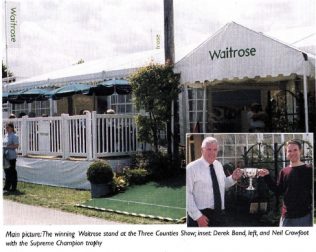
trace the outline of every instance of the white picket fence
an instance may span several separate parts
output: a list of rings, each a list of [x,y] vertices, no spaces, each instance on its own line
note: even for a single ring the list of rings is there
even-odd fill
[[[106,157],[130,155],[138,151],[142,151],[142,145],[137,142],[137,128],[134,115],[110,115],[96,114],[96,111],[85,115],[70,116],[66,113],[58,117],[42,117],[30,118],[26,116],[18,119],[7,119],[3,120],[3,134],[5,133],[4,126],[9,121],[13,122],[20,142],[19,147],[17,151],[23,156],[31,155],[56,156],[60,156],[65,159],[71,157],[85,157],[90,160],[100,157]]]

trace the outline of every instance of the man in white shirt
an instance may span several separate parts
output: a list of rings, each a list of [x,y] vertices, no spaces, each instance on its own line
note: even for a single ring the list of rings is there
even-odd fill
[[[225,175],[222,164],[216,160],[219,148],[217,140],[212,137],[207,137],[203,140],[201,148],[202,157],[192,162],[187,165],[186,176],[187,198],[187,203],[188,219],[187,223],[189,227],[225,226],[225,219],[223,215],[225,195],[225,189],[235,184],[238,179],[243,175],[239,168],[235,169],[232,175],[228,177]]]

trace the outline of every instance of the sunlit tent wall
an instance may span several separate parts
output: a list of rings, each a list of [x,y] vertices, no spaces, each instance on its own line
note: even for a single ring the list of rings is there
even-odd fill
[[[85,63],[72,66],[64,69],[5,85],[2,92],[7,95],[26,91],[26,90],[43,88],[48,89],[56,89],[67,85],[84,84],[94,87],[101,84],[119,86],[124,82],[128,83],[127,77],[138,68],[152,62],[163,63],[163,54],[162,50],[154,50],[127,55],[113,57],[109,56],[105,59]],[[56,100],[50,99],[43,101],[37,101],[17,103],[9,103],[9,113],[14,113],[18,116],[22,112],[27,113],[34,112],[37,117],[43,114],[54,115],[59,115],[63,113],[78,114],[82,110],[95,110],[99,113],[103,113],[110,108],[114,109],[116,113],[125,114],[129,114],[134,113],[134,108],[132,105],[131,94],[124,93],[122,89],[119,93],[117,88],[112,92],[101,95],[83,95],[79,92],[75,93],[68,97],[64,97]],[[7,101],[4,96],[2,101]]]
[[[141,67],[153,63],[164,64],[164,53],[163,49],[156,49],[125,55],[108,55],[103,59],[76,65],[38,76],[4,85],[2,99],[5,107],[8,100],[6,96],[33,89],[54,89],[69,85],[82,84],[86,84],[95,87],[101,84],[120,86],[122,81],[128,82],[129,75]],[[133,114],[135,109],[132,103],[132,94],[124,93],[123,89],[120,93],[116,87],[113,94],[109,93],[102,95],[99,94],[95,96],[92,94],[88,96],[76,93],[69,97],[64,97],[57,100],[49,99],[45,101],[40,101],[9,103],[7,114],[13,113],[18,116],[21,112],[27,113],[34,112],[37,117],[43,114],[54,115],[59,115],[63,113],[76,114],[85,109],[90,111],[94,110],[98,113],[103,113],[110,108],[114,109],[116,113],[123,114]],[[189,46],[184,48],[177,48],[176,62],[178,61],[195,47]]]
[[[274,39],[232,22],[225,26],[185,57],[176,63],[175,70],[181,74],[181,84],[184,90],[180,96],[180,122],[182,142],[185,132],[248,132],[247,114],[250,104],[255,103],[261,104],[262,108],[268,115],[268,121],[266,127],[267,132],[297,132],[314,131],[315,119],[315,55],[308,54]]]

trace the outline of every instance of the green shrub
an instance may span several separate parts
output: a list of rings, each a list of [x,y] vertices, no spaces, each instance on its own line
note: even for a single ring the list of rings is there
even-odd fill
[[[160,150],[159,152],[155,152],[151,151],[146,152],[138,153],[132,156],[131,161],[131,169],[139,168],[140,167],[147,170],[149,176],[151,180],[156,181],[167,179],[174,177],[178,177],[182,175],[185,171],[185,165],[186,167],[185,158],[185,154],[183,150],[179,150],[179,156],[177,160],[171,160],[166,151]]]
[[[87,178],[91,183],[98,184],[106,184],[112,182],[114,175],[114,174],[111,167],[106,161],[102,160],[96,160],[98,161],[94,161],[89,167],[87,171]]]
[[[149,174],[147,170],[143,168],[134,168],[132,169],[126,169],[124,173],[130,184],[143,184],[147,182],[148,182],[149,178]]]
[[[173,176],[176,171],[178,166],[177,165],[173,166],[171,161],[170,161],[168,156],[166,153],[158,152],[154,152],[150,151],[150,152],[141,153],[136,155],[132,158],[132,166],[131,164],[132,169],[135,168],[141,167],[146,170],[147,170],[148,174],[152,180],[159,180]]]

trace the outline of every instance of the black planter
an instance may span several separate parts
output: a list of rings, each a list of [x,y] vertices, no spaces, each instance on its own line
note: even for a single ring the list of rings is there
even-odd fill
[[[112,188],[111,184],[98,184],[90,183],[91,185],[91,197],[94,198],[99,198],[104,197],[112,193]]]

